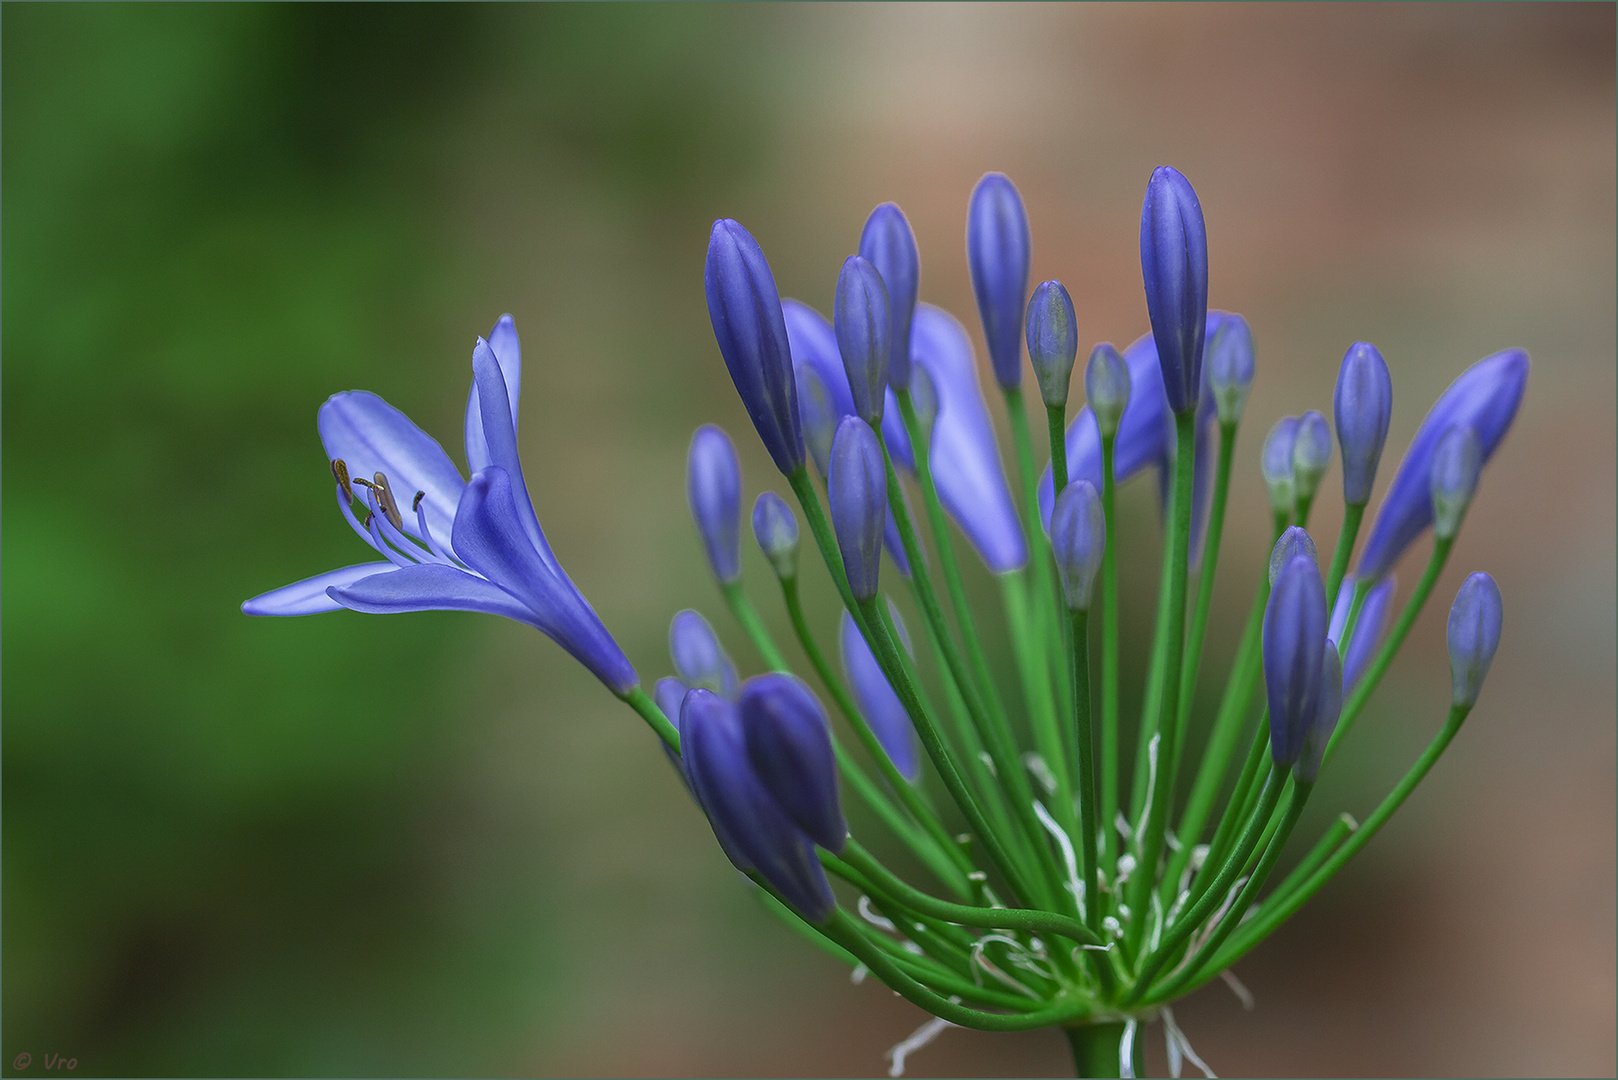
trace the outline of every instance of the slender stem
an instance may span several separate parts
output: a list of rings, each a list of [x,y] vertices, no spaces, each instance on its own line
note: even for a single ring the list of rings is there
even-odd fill
[[[1360,827],[1348,813],[1341,813],[1315,845],[1272,893],[1265,904],[1282,903],[1313,874],[1338,847],[1341,843]]]
[[[1065,407],[1046,405],[1051,453],[1051,465],[1053,477],[1053,498],[1065,490],[1070,480],[1065,445],[1066,438],[1065,427]]]
[[[1169,537],[1165,535],[1161,559],[1154,629],[1139,725],[1137,731],[1137,746],[1134,760],[1130,805],[1130,822],[1138,831],[1144,818],[1147,791],[1150,786],[1152,757],[1150,749],[1152,739],[1159,734],[1164,669],[1168,644],[1167,638],[1173,569],[1172,548]],[[1171,490],[1167,526],[1171,531],[1174,514],[1174,495]]]
[[[1326,596],[1329,605],[1334,603],[1347,569],[1367,505],[1363,503],[1345,504],[1342,524],[1326,582]]]
[[[1110,1020],[1092,1024],[1072,1025],[1063,1028],[1067,1035],[1074,1062],[1076,1076],[1082,1078],[1119,1077],[1123,1075],[1121,1052],[1122,1041],[1127,1027],[1126,1021]],[[1131,1076],[1145,1076],[1144,1043],[1138,1029],[1131,1048]]]
[[[1046,678],[1058,688],[1060,716],[1071,712],[1071,703],[1065,700],[1067,692],[1061,625],[1056,578],[1047,540],[1042,527],[1037,495],[1039,474],[1034,463],[1031,437],[1025,401],[1020,387],[1003,388],[1023,499],[1023,525],[1037,582],[1035,609],[1038,615],[1039,639],[1044,648]]]
[[[1096,802],[1092,735],[1088,635],[1088,610],[1070,612],[1071,641],[1070,667],[1075,705],[1073,738],[1075,742],[1079,789],[1081,847],[1088,925],[1100,936],[1102,917],[1098,900]]]
[[[1025,587],[1027,583],[1024,570],[1000,576],[1003,602],[1029,710],[1030,723],[1041,757],[1050,767],[1055,784],[1053,795],[1057,819],[1070,837],[1077,836],[1079,825],[1074,808],[1072,774],[1066,764],[1068,755],[1055,712],[1056,707],[1049,683],[1045,677],[1043,657],[1037,644],[1040,637],[1037,626],[1032,622]]]
[[[1099,826],[1102,843],[1102,858],[1110,867],[1115,849],[1113,822],[1119,807],[1118,780],[1119,754],[1119,604],[1117,576],[1117,550],[1119,539],[1115,509],[1114,449],[1116,435],[1103,435],[1101,439],[1102,483],[1101,493],[1107,542],[1103,554],[1102,579],[1103,618],[1102,657],[1101,808]]]
[[[790,667],[770,636],[758,614],[748,598],[739,579],[720,585],[725,601],[766,664],[773,671],[790,673]]]
[[[830,938],[820,929],[808,923],[793,909],[767,888],[760,887],[752,891],[762,905],[795,932],[819,948],[853,968],[860,963],[859,959]]]
[[[678,729],[671,723],[654,701],[638,684],[627,692],[618,696],[642,716],[653,730],[677,756],[680,751],[680,737]]]

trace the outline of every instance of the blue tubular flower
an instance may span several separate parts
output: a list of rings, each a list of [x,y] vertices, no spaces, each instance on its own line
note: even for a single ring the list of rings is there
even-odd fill
[[[840,624],[839,643],[843,667],[861,713],[899,773],[912,783],[919,779],[921,768],[919,742],[907,712],[883,672],[871,649],[849,613],[845,610]],[[897,611],[890,605],[890,610],[908,651],[909,643]]]
[[[653,689],[653,698],[658,707],[678,730],[680,721],[681,707],[685,696],[691,689],[678,678],[665,677],[658,680]],[[660,745],[668,746],[659,740]],[[672,749],[669,754],[673,756]]]
[[[1284,530],[1274,546],[1270,558],[1268,572],[1270,584],[1273,587],[1280,572],[1293,557],[1300,554],[1305,555],[1318,566],[1318,553],[1316,545],[1305,529],[1297,526],[1291,526]]]
[[[1201,389],[1201,372],[1207,317],[1208,263],[1205,226],[1198,198],[1186,178],[1170,166],[1156,168],[1148,184],[1143,206],[1140,241],[1142,266],[1148,312],[1160,359],[1164,384],[1171,410],[1179,414],[1197,406]]]
[[[795,516],[788,505],[774,492],[766,491],[760,495],[753,510],[752,521],[755,538],[761,550],[779,578],[784,581],[796,578],[800,536]]]
[[[1323,415],[1315,410],[1308,410],[1299,418],[1292,449],[1292,476],[1297,500],[1301,502],[1312,500],[1329,465],[1331,445],[1331,433]]]
[[[1078,343],[1075,311],[1070,295],[1060,281],[1051,280],[1038,285],[1029,303],[1026,325],[1027,347],[1044,403],[1050,408],[1063,408],[1067,403],[1072,370],[1076,359]]]
[[[1375,654],[1385,630],[1391,599],[1396,589],[1396,576],[1390,572],[1371,588],[1363,602],[1353,637],[1344,656],[1343,673],[1345,686],[1352,690]],[[1333,608],[1328,637],[1334,644],[1339,643],[1346,626],[1356,581],[1353,575],[1346,575]]]
[[[973,190],[969,205],[966,241],[969,269],[995,377],[1003,387],[1010,389],[1020,386],[1022,331],[1031,255],[1031,239],[1025,210],[1018,190],[1003,173],[985,173]]]
[[[1433,510],[1429,486],[1433,459],[1439,439],[1453,426],[1470,425],[1477,434],[1482,450],[1481,460],[1485,465],[1507,433],[1523,397],[1530,365],[1528,355],[1518,348],[1492,355],[1469,368],[1441,395],[1420,426],[1384,498],[1360,559],[1357,573],[1363,578],[1379,577],[1392,567],[1408,546],[1433,522]]]
[[[1344,501],[1350,505],[1363,505],[1369,499],[1390,423],[1392,402],[1391,380],[1387,366],[1379,351],[1370,343],[1358,342],[1349,348],[1343,360],[1334,395],[1334,414],[1342,462]]]
[[[746,681],[738,703],[749,761],[762,784],[786,813],[812,840],[834,853],[844,850],[849,832],[840,807],[836,767],[826,714],[814,695],[793,675],[772,672]]]
[[[671,623],[669,633],[670,653],[676,672],[688,686],[704,688],[727,697],[734,697],[737,684],[736,670],[707,620],[696,610],[686,609],[676,614]]]
[[[1475,704],[1499,644],[1503,618],[1503,608],[1500,590],[1490,575],[1480,572],[1468,577],[1459,590],[1448,619],[1447,640],[1452,670],[1452,705],[1469,709]]]
[[[858,253],[875,267],[886,287],[891,312],[890,351],[887,376],[895,386],[909,387],[911,379],[910,347],[912,322],[915,311],[919,285],[919,257],[913,232],[903,212],[895,203],[880,204],[868,218],[861,235]]]
[[[1277,575],[1265,612],[1262,630],[1262,653],[1270,722],[1272,755],[1277,767],[1291,766],[1298,758],[1307,728],[1315,714],[1319,698],[1321,666],[1328,622],[1323,584],[1316,561],[1305,554],[1292,555]]]
[[[1240,314],[1225,313],[1216,321],[1211,317],[1204,357],[1207,386],[1213,397],[1220,423],[1233,426],[1240,421],[1255,374],[1255,353],[1250,327]]]
[[[513,427],[517,424],[521,379],[521,348],[511,314],[504,314],[497,322],[489,334],[487,341],[498,362],[505,380]],[[470,471],[474,473],[496,462],[491,457],[484,436],[477,388],[475,382],[469,392],[465,430],[465,447]],[[447,530],[439,535],[447,535]]]
[[[931,377],[938,403],[931,444],[931,464],[941,503],[991,571],[998,574],[1011,572],[1027,564],[1027,548],[1022,526],[1003,471],[988,410],[978,380],[970,339],[961,324],[938,307],[922,303],[917,309],[912,332],[912,360]],[[883,439],[896,462],[909,470],[915,467],[912,449],[896,408],[890,406],[883,421]]]
[[[1099,496],[1090,481],[1081,479],[1069,484],[1056,501],[1052,516],[1051,538],[1052,548],[1067,607],[1075,612],[1089,609],[1095,576],[1100,567],[1106,544],[1104,513]]]
[[[829,511],[853,596],[862,601],[876,596],[883,528],[887,514],[886,470],[881,445],[868,425],[861,418],[850,416],[839,425],[834,441],[827,484]]]
[[[727,434],[715,425],[708,424],[698,428],[692,439],[688,454],[687,492],[689,508],[702,538],[714,576],[723,586],[740,578],[739,527],[741,478],[739,461],[733,444]]]
[[[320,434],[337,477],[338,508],[361,538],[386,559],[322,574],[246,601],[242,610],[249,615],[299,615],[346,608],[373,613],[430,610],[471,610],[502,615],[535,627],[560,645],[620,696],[639,685],[634,669],[557,562],[533,513],[517,455],[513,405],[508,395],[509,378],[489,343],[479,337],[472,356],[480,432],[467,443],[483,447],[489,462],[466,484],[438,443],[374,394],[355,391],[334,396],[320,410]],[[349,506],[356,493],[349,483],[363,485],[369,514],[362,525]],[[408,511],[395,499],[414,491]]]
[[[713,225],[705,266],[704,281],[711,321],[718,345],[738,392],[767,450],[783,475],[790,475],[805,463],[790,348],[778,292],[763,252],[748,231],[731,219],[721,219]]]
[[[799,829],[763,785],[751,764],[737,707],[720,696],[699,688],[686,694],[681,713],[682,761],[687,783],[710,822],[718,842],[731,862],[744,873],[757,873],[807,920],[817,925],[826,921],[835,909],[835,900],[807,835]]]
[[[834,330],[854,404],[854,412],[874,428],[881,424],[889,374],[891,317],[888,294],[881,276],[870,262],[857,255],[846,260],[839,274],[834,305]]]
[[[1323,649],[1320,676],[1320,689],[1315,710],[1303,736],[1299,757],[1293,767],[1294,777],[1299,783],[1312,784],[1317,780],[1324,755],[1340,715],[1345,689],[1343,668],[1334,644],[1328,640]]]
[[[1295,508],[1297,494],[1293,468],[1293,454],[1299,422],[1298,417],[1286,416],[1278,420],[1267,435],[1261,451],[1261,470],[1269,494],[1272,512],[1289,520]]]
[[[1120,420],[1130,400],[1132,383],[1130,370],[1123,358],[1109,341],[1094,346],[1087,363],[1085,378],[1088,406],[1094,414],[1100,435],[1113,435],[1117,433]]]
[[[1482,464],[1482,448],[1475,431],[1468,425],[1452,427],[1439,441],[1433,456],[1430,483],[1435,535],[1440,539],[1450,539],[1455,536],[1477,486]]]

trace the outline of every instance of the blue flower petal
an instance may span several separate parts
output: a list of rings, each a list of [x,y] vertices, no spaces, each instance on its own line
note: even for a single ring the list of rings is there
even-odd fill
[[[513,428],[517,427],[521,379],[521,357],[520,344],[512,316],[507,314],[501,317],[492,329],[487,340],[496,357],[505,380]],[[470,472],[477,472],[491,464],[496,464],[490,456],[483,432],[478,392],[475,379],[468,396],[465,437],[466,449]]]
[[[561,570],[538,523],[523,476],[520,459],[518,455],[512,405],[508,393],[508,383],[502,366],[488,342],[479,337],[473,353],[474,389],[480,398],[480,416],[486,418],[482,424],[483,437],[490,457],[490,465],[502,469],[509,478],[518,521],[545,565],[559,575]]]
[[[347,567],[317,575],[257,596],[243,603],[241,608],[245,614],[259,616],[288,616],[312,614],[340,610],[342,606],[327,595],[327,588],[333,586],[345,586],[369,576],[395,569],[391,562],[376,562]]]
[[[356,611],[381,614],[433,610],[473,611],[499,615],[536,627],[535,615],[508,593],[486,580],[455,567],[429,563],[401,568],[390,567],[345,586],[333,586],[328,593],[335,603]]]
[[[440,543],[448,543],[452,522],[466,482],[442,447],[400,411],[369,391],[352,391],[334,395],[319,409],[318,429],[328,458],[344,460],[351,477],[369,480],[378,472],[384,473],[399,505],[404,531],[416,536],[419,527],[410,506],[417,490],[424,493],[422,506],[428,525]]]

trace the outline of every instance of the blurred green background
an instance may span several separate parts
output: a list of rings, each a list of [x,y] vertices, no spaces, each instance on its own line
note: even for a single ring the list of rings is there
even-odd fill
[[[640,722],[549,643],[519,625],[461,613],[248,620],[243,598],[363,555],[333,508],[313,415],[329,393],[364,386],[405,410],[459,458],[471,342],[505,310],[515,314],[527,358],[521,440],[534,501],[557,552],[649,682],[663,673],[667,617],[685,605],[708,610],[747,669],[757,665],[718,606],[683,505],[683,450],[695,424],[718,421],[738,436],[749,497],[778,480],[748,428],[708,331],[700,265],[712,218],[740,218],[769,252],[781,289],[829,311],[835,273],[873,204],[900,201],[922,245],[924,296],[974,322],[961,245],[967,195],[982,171],[1004,169],[1022,188],[1034,226],[1036,280],[1057,275],[1073,289],[1084,340],[1130,340],[1146,328],[1135,249],[1140,195],[1153,164],[1176,163],[1196,184],[1209,220],[1213,304],[1248,315],[1261,365],[1242,441],[1208,671],[1228,658],[1265,545],[1258,437],[1279,414],[1328,407],[1338,359],[1353,339],[1375,341],[1392,365],[1397,400],[1385,478],[1429,403],[1466,364],[1510,344],[1528,347],[1536,365],[1515,431],[1493,464],[1432,607],[1315,802],[1311,836],[1340,809],[1364,816],[1438,725],[1447,697],[1442,615],[1464,574],[1487,567],[1506,594],[1507,635],[1488,688],[1463,737],[1391,827],[1299,917],[1237,969],[1259,1001],[1248,1014],[1217,984],[1179,1010],[1180,1024],[1214,1069],[1233,1074],[1611,1075],[1615,1067],[1614,12],[1612,5],[1267,6],[45,6],[0,7],[3,312],[3,1069],[28,1076],[61,1053],[83,1074],[873,1074],[923,1015],[871,981],[861,986],[754,907]],[[949,1032],[909,1061],[913,1075],[1064,1074],[1062,1038]],[[1144,644],[1156,563],[1153,493],[1129,490],[1126,644]],[[784,625],[755,551],[746,566],[771,625]],[[1324,497],[1316,533],[1335,535],[1339,503]]]

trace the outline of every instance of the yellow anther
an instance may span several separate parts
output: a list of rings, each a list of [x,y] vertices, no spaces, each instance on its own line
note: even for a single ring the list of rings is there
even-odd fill
[[[374,476],[373,489],[376,493],[379,508],[394,527],[402,530],[403,522],[394,499],[386,475],[378,471]]]
[[[341,458],[331,460],[331,469],[345,495],[352,501],[353,495],[351,483],[346,464]]]

